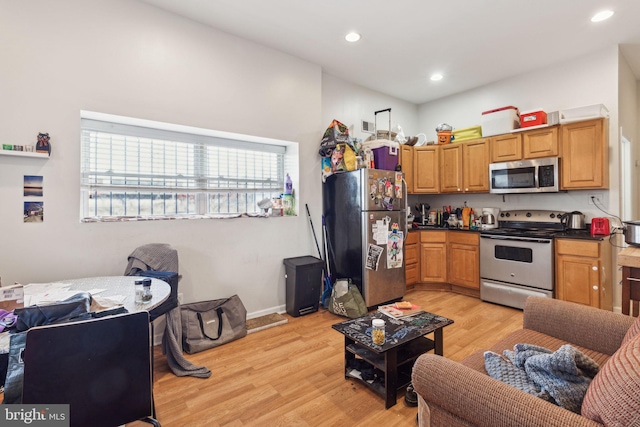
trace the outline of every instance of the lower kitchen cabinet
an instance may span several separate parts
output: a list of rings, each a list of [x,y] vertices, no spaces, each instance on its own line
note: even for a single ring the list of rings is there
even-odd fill
[[[452,284],[475,289],[479,289],[480,285],[479,266],[479,234],[470,232],[458,231],[450,231],[448,234],[448,282]]]
[[[416,231],[417,232],[409,232],[405,241],[405,254],[404,252],[405,260],[405,282],[407,289],[411,288],[420,280],[419,261],[420,255],[419,257],[420,250],[419,246],[420,238],[420,233]]]
[[[576,303],[608,310],[612,310],[612,296],[613,290],[612,286],[611,251],[611,245],[605,241],[598,241],[560,238],[555,241],[556,256],[556,298]]]
[[[447,231],[420,231],[420,281],[430,283],[447,283]]]

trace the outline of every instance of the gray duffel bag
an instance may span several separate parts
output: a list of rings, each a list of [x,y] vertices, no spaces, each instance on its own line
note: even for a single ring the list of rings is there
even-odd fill
[[[195,353],[224,344],[243,337],[247,334],[246,325],[246,310],[239,296],[235,295],[229,298],[187,304],[180,306],[182,329],[182,344],[183,350],[190,354]]]

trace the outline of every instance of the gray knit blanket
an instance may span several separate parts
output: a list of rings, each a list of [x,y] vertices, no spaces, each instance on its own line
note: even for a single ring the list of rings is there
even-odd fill
[[[209,378],[212,372],[207,368],[203,366],[197,366],[193,364],[184,357],[182,350],[182,332],[180,308],[177,307],[166,313],[166,328],[162,340],[162,351],[166,356],[167,362],[172,372],[177,376],[192,376],[202,378]]]
[[[504,357],[496,353],[489,351],[484,353],[485,367],[491,377],[571,411],[579,414],[584,396],[591,381],[599,370],[598,364],[586,355],[567,343],[554,352],[546,348],[529,344],[516,344],[513,351],[507,350],[503,352]]]
[[[178,273],[178,257],[177,250],[173,249],[169,244],[153,243],[138,247],[128,256],[128,263],[124,275],[128,276],[135,275],[140,271],[145,271],[149,270],[173,272]]]

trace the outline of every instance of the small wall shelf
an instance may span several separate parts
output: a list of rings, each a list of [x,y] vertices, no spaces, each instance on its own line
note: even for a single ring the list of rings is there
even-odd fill
[[[30,152],[26,151],[1,150],[0,148],[0,155],[18,156],[25,157],[47,158],[49,158],[49,154],[47,153]]]

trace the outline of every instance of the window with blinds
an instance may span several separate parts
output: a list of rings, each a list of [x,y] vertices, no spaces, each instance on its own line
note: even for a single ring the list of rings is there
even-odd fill
[[[257,205],[259,201],[278,197],[283,193],[285,145],[260,142],[264,138],[210,131],[210,135],[81,118],[81,213],[83,221],[94,221],[140,219],[160,219],[237,216],[244,214],[259,214],[261,210]]]

